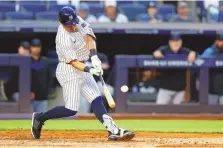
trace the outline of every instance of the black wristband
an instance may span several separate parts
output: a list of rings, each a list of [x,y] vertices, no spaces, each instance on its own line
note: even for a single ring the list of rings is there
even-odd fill
[[[86,66],[85,65],[84,72],[90,72],[90,67]]]
[[[90,49],[90,57],[95,56],[93,55],[97,55],[97,50],[95,49]]]

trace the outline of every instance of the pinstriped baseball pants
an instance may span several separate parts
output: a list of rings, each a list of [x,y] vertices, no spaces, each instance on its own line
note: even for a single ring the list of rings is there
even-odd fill
[[[57,68],[56,75],[57,78],[59,82],[62,87],[64,100],[65,102],[65,107],[69,109],[74,111],[78,111],[81,97],[80,96],[88,100],[89,104],[90,103],[96,98],[100,96],[101,94],[95,81],[93,77],[90,73],[82,72],[72,67],[70,67],[70,65],[59,64]],[[66,69],[68,71],[62,71]]]

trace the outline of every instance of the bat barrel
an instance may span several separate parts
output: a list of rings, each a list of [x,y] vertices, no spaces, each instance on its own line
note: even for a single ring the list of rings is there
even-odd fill
[[[115,103],[111,103],[110,105],[109,103],[110,108],[115,108],[116,104],[115,106]]]

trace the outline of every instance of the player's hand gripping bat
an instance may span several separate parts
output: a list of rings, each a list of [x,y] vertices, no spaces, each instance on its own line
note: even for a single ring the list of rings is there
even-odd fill
[[[115,107],[115,103],[113,98],[110,93],[107,87],[101,74],[100,72],[99,77],[100,79],[104,90],[104,94],[110,107],[113,108]]]

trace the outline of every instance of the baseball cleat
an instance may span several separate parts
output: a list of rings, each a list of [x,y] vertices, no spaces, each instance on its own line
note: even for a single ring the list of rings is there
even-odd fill
[[[31,130],[32,136],[34,139],[39,139],[41,135],[41,131],[42,127],[44,124],[44,123],[37,120],[36,117],[42,113],[34,112],[32,116],[32,126]]]
[[[119,130],[117,134],[111,133],[109,130],[109,133],[108,140],[117,141],[128,141],[134,138],[135,134],[134,132],[130,131],[120,128],[119,129]]]

